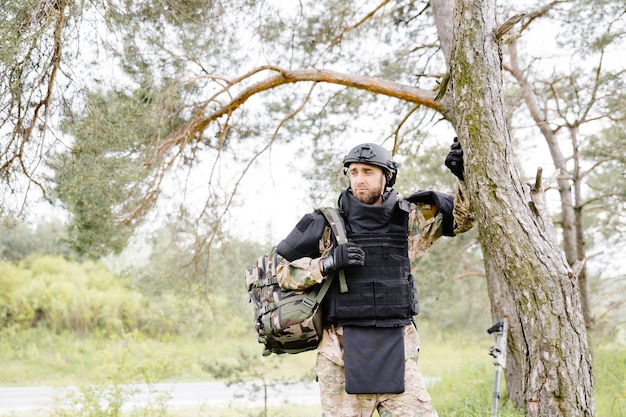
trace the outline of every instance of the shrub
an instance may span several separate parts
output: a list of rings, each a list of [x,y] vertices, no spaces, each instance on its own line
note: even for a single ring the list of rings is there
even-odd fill
[[[123,279],[115,275],[102,265],[94,262],[79,263],[68,261],[60,257],[47,257],[28,258],[18,264],[4,262],[0,263],[0,283],[2,307],[0,311],[0,328],[15,326],[20,329],[42,326],[58,331],[69,330],[81,333],[96,331],[105,334],[119,334],[123,329],[134,330],[172,331],[176,327],[170,323],[163,326],[154,324],[153,306],[142,294],[134,289]]]

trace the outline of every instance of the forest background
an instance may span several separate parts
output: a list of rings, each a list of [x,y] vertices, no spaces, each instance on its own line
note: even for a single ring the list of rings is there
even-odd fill
[[[2,212],[0,306],[2,385],[39,384],[106,378],[97,372],[120,359],[101,360],[115,346],[129,346],[135,358],[127,363],[129,374],[117,378],[160,380],[260,376],[237,374],[238,365],[251,365],[257,352],[242,269],[286,234],[302,214],[319,205],[333,205],[337,192],[346,185],[341,174],[340,157],[353,145],[368,140],[387,145],[401,162],[397,189],[406,194],[416,187],[452,191],[455,181],[442,164],[455,131],[440,118],[410,103],[333,86],[321,88],[316,80],[297,90],[280,87],[272,94],[247,97],[245,109],[226,105],[240,98],[230,87],[240,85],[244,93],[264,83],[257,75],[281,70],[266,63],[297,67],[326,67],[406,82],[433,92],[445,78],[444,72],[434,70],[438,51],[428,2],[384,1],[377,3],[337,1],[287,8],[284,2],[69,2],[9,2],[2,13]],[[528,3],[523,11],[499,6],[501,20],[524,11],[526,18],[506,54],[525,50],[523,77],[513,65],[505,66],[507,102],[515,146],[515,158],[526,180],[532,181],[539,166],[548,174],[556,168],[566,170],[584,226],[592,344],[596,357],[598,415],[620,415],[626,407],[625,357],[624,240],[625,161],[623,62],[615,58],[624,48],[624,12],[622,2],[559,1]],[[441,384],[441,390],[457,394],[451,410],[459,410],[476,392],[462,396],[460,386],[477,377],[470,365],[467,378],[458,378],[461,363],[449,360],[463,346],[484,365],[478,372],[486,383],[475,389],[487,393],[492,371],[486,353],[492,341],[485,331],[493,322],[476,231],[435,246],[417,268],[422,313],[417,317],[425,346],[423,365],[432,376],[445,377],[448,360],[457,381]],[[561,161],[541,134],[533,113],[524,113],[525,83],[530,80],[565,154]],[[229,109],[216,118],[216,126],[188,143],[172,134],[212,101]],[[310,356],[267,359],[266,367],[290,361],[294,368],[312,368]],[[548,191],[556,227],[564,226],[563,199]],[[428,361],[428,343],[448,354]]]

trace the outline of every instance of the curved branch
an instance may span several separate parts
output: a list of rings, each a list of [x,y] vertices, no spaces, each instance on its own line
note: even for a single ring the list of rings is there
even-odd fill
[[[378,4],[374,9],[369,12],[362,18],[356,23],[346,27],[337,35],[329,42],[329,46],[327,49],[339,43],[345,34],[359,27],[360,26],[372,17],[382,8],[387,4],[388,4],[390,0],[383,0],[382,3]]]
[[[310,99],[315,86],[314,84],[310,89],[303,101],[297,108],[280,121],[268,143],[249,160],[242,171],[239,175],[231,191],[224,207],[218,216],[216,224],[221,224],[223,219],[228,212],[232,204],[238,189],[247,173],[257,159],[269,149],[275,142],[278,136],[280,130],[288,120],[293,119],[298,113],[302,111]],[[215,228],[209,234],[201,238],[197,238],[195,245],[196,249],[194,252],[194,265],[197,266],[201,255],[211,256],[207,251],[211,248],[219,229]],[[212,208],[207,200],[196,222],[196,229],[199,230],[199,222],[201,218],[205,216],[206,212]],[[213,169],[209,181],[209,185],[213,180]],[[214,160],[214,166],[217,164],[219,157]]]
[[[257,94],[283,85],[301,82],[322,82],[346,86],[371,92],[375,94],[379,94],[422,105],[438,111],[443,111],[440,105],[434,101],[434,93],[427,90],[391,82],[383,79],[372,77],[346,74],[330,70],[297,70],[293,71],[281,70],[280,74],[269,77],[248,87],[229,103],[211,114],[198,120],[196,126],[199,131],[205,128],[209,123],[225,114],[230,113],[238,108],[251,97]]]
[[[381,9],[387,4],[388,4],[390,0],[383,0],[382,3],[378,4],[374,9],[370,11],[362,18],[357,22],[351,25],[344,27],[334,38],[329,41],[325,51],[320,54],[313,64],[315,66],[323,56],[326,52],[330,51],[333,47],[339,44],[347,33],[356,29],[362,25],[370,19]]]
[[[202,132],[209,125],[221,117],[232,113],[244,104],[247,100],[256,95],[284,85],[306,82],[324,83],[341,85],[370,92],[374,94],[388,96],[429,108],[446,115],[448,113],[443,105],[434,100],[435,93],[428,90],[392,82],[379,78],[341,73],[330,70],[286,70],[275,67],[264,66],[256,69],[237,79],[222,90],[224,92],[237,83],[249,78],[252,74],[256,74],[264,70],[271,70],[279,73],[270,76],[247,87],[227,103],[220,106],[210,114],[203,114],[206,107],[216,99],[217,94],[196,111],[196,116],[170,135],[157,150],[151,164],[160,160],[175,146],[188,141],[197,134]]]
[[[562,0],[555,0],[533,12],[526,13],[526,19],[523,23],[520,31],[523,31],[527,29],[533,21],[538,19],[544,16],[550,12],[554,7],[566,1]]]
[[[421,106],[415,104],[400,121],[396,127],[394,131],[394,143],[392,151],[392,155],[395,155],[397,153],[400,143],[400,130],[408,120],[413,113]]]
[[[623,194],[619,193],[602,193],[604,194],[599,194],[582,202],[577,208],[585,208],[586,212],[588,213],[593,210],[606,210],[606,203],[601,203],[605,200],[614,198],[623,199]]]

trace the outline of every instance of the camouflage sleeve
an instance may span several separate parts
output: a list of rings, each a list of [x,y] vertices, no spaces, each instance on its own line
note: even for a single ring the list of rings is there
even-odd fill
[[[459,181],[454,201],[454,207],[453,214],[455,222],[455,226],[454,233],[455,235],[466,232],[472,228],[475,222],[475,218],[470,208],[470,204],[464,182]]]
[[[278,265],[276,274],[279,286],[284,289],[301,290],[322,282],[325,277],[322,275],[320,263],[322,257],[326,256],[328,252],[332,247],[331,232],[329,227],[326,227],[323,235],[319,242],[319,249],[321,256],[317,258],[303,257],[290,262],[284,258]]]
[[[442,236],[443,232],[442,222],[443,220],[443,214],[439,212],[434,205],[419,203],[411,203],[409,218],[409,226],[408,247],[409,257],[412,268],[424,254],[428,248]]]
[[[427,250],[443,235],[443,214],[439,211],[435,205],[420,203],[411,203],[409,218],[409,235],[408,239],[409,247],[409,258],[411,262],[411,267],[414,267]],[[464,184],[459,181],[454,201],[454,206],[453,213],[455,225],[454,231],[455,235],[470,230],[474,223],[474,217],[471,212]]]
[[[320,263],[321,258],[301,258],[291,262],[284,260],[277,266],[277,277],[279,286],[284,289],[301,290],[321,282],[324,278],[321,272]]]

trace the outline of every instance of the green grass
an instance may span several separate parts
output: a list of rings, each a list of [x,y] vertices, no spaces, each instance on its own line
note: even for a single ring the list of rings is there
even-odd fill
[[[622,417],[626,416],[626,349],[622,346],[608,346],[597,347],[594,352],[595,397],[596,401],[597,417]]]
[[[34,328],[19,332],[0,331],[0,386],[57,385],[69,385],[94,378],[94,371],[103,365],[103,358],[123,349],[129,355],[133,355],[135,367],[146,367],[150,364],[158,364],[165,382],[176,381],[208,381],[215,378],[203,368],[206,363],[220,361],[226,362],[235,361],[235,353],[241,351],[252,357],[258,357],[270,367],[276,367],[287,359],[287,356],[263,358],[261,346],[255,342],[253,337],[242,339],[194,339],[177,336],[161,340],[145,337],[137,333],[128,334],[124,336],[102,338],[76,335],[68,332],[57,334],[44,328]],[[315,359],[314,351],[299,355],[292,355],[288,358],[290,365],[276,372],[276,376],[282,378],[310,378]],[[114,361],[114,356],[108,359]]]
[[[433,405],[440,416],[457,417],[491,416],[491,412],[495,371],[489,351],[489,347],[495,342],[492,338],[479,335],[466,335],[437,333],[426,330],[422,336],[422,348],[420,352],[420,367],[424,375],[440,377],[439,381],[429,389]],[[501,403],[498,408],[498,416],[503,417],[516,417],[524,415],[509,405]],[[504,377],[501,377],[501,392],[504,397]]]
[[[315,360],[315,351],[297,355],[284,355],[265,358],[261,356],[262,349],[252,335],[241,339],[194,339],[179,337],[170,337],[158,340],[133,333],[118,337],[78,336],[72,333],[57,334],[49,330],[35,328],[20,332],[0,331],[0,386],[46,385],[54,386],[93,383],[139,383],[209,381],[215,379],[214,373],[220,368],[233,379],[255,379],[261,372],[279,380],[312,379]],[[441,379],[429,389],[434,406],[442,416],[488,416],[491,412],[494,370],[488,348],[494,342],[488,337],[438,334],[424,330],[422,334],[422,349],[420,355],[420,365],[424,375]],[[597,346],[594,350],[594,367],[597,417],[626,417],[626,349],[622,346]],[[169,410],[164,414],[146,413],[145,416],[210,416],[225,417],[262,415],[262,410],[198,409],[194,410]],[[270,409],[269,416],[319,416],[319,406],[286,407]],[[523,416],[502,399],[499,406],[499,417],[514,417]],[[79,402],[91,401],[86,397],[73,399]],[[502,376],[502,394],[506,390]],[[101,416],[115,415],[102,411]],[[80,417],[81,413],[64,416]]]

